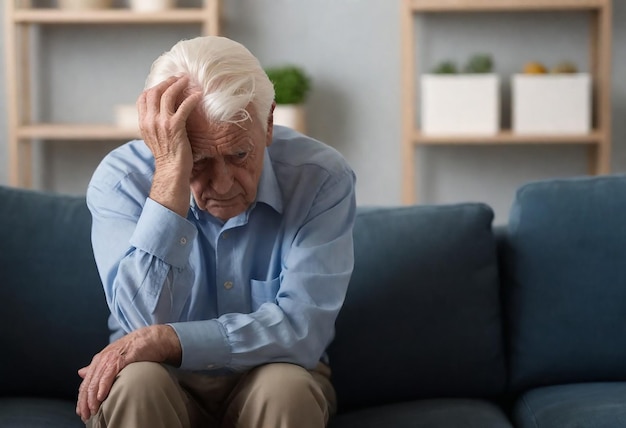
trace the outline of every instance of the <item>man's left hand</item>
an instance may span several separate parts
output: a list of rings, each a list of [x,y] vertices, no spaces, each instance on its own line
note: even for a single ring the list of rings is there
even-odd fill
[[[85,423],[92,416],[96,414],[101,404],[105,400],[109,393],[117,375],[128,365],[134,362],[147,361],[165,363],[178,366],[183,355],[178,337],[172,327],[165,325],[157,325],[140,328],[126,335],[106,347],[102,351],[95,355],[89,365],[80,369],[78,373],[83,379],[79,389],[76,412]]]

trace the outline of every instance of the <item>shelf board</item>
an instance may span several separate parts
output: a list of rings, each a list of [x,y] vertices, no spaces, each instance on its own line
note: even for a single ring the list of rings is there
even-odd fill
[[[494,136],[454,135],[447,136],[439,135],[425,135],[420,132],[416,131],[413,136],[414,145],[504,145],[517,144],[521,145],[526,144],[600,144],[603,139],[603,135],[598,131],[594,131],[587,134],[577,135],[525,135],[515,134],[510,131],[502,131]]]
[[[46,8],[36,8],[32,9],[18,9],[14,11],[13,20],[18,23],[47,24],[150,24],[203,23],[206,19],[207,10],[198,8],[180,8],[166,11],[152,12],[135,12],[128,9],[115,9],[84,11],[65,10]]]
[[[98,124],[38,124],[17,127],[17,137],[21,139],[63,140],[127,140],[140,138],[140,131],[135,129],[121,128],[114,125]]]
[[[409,8],[415,12],[491,12],[524,11],[591,10],[601,9],[607,7],[610,0],[406,0]]]

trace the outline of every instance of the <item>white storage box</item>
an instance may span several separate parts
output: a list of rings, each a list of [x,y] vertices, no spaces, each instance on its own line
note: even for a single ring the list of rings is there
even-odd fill
[[[588,133],[591,128],[591,79],[588,73],[581,73],[577,74],[529,75],[516,74],[512,77],[512,98],[513,102],[512,115],[512,129],[514,133],[525,134],[577,134]]]
[[[438,135],[494,135],[499,131],[500,113],[500,102],[499,77],[494,74],[467,74],[455,75],[423,74],[421,78],[421,126],[423,134]]]

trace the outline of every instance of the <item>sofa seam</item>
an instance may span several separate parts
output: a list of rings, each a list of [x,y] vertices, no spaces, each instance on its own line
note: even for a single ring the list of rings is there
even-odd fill
[[[539,426],[535,413],[531,408],[526,398],[527,397],[521,397],[521,401],[531,417],[535,428],[539,428]]]

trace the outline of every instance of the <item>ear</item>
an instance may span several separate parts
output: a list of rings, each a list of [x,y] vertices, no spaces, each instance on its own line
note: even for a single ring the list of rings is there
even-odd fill
[[[271,144],[273,139],[273,112],[277,103],[273,102],[268,117],[267,124],[266,141],[266,145],[268,148]]]

